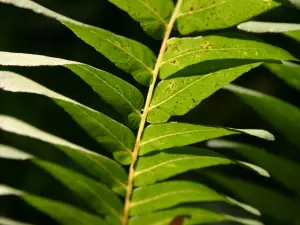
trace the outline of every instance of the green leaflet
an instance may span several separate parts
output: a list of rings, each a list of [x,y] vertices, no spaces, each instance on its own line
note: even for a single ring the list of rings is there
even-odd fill
[[[67,169],[45,161],[38,160],[34,160],[33,162],[51,174],[54,178],[58,180],[78,197],[83,202],[100,215],[104,215],[105,220],[112,224],[121,224],[123,207],[122,203],[120,200],[112,191],[102,184],[91,179],[85,176]]]
[[[193,76],[184,77],[180,77],[164,80],[159,83],[155,90],[153,98],[151,102],[150,109],[147,119],[148,122],[153,123],[159,123],[166,122],[173,115],[184,115],[199,104],[203,100],[208,97],[221,88],[234,80],[251,69],[260,65],[260,63],[253,63],[245,65],[210,73],[201,75],[197,75],[196,70]]]
[[[29,9],[37,13],[56,19],[65,25],[75,33],[80,38],[88,44],[94,47],[98,51],[111,61],[118,67],[126,72],[132,74],[135,79],[142,84],[149,85],[152,79],[152,72],[156,59],[155,55],[149,48],[142,44],[133,40],[123,37],[97,27],[87,25],[63,16],[40,5],[29,0],[24,0],[20,1],[16,0],[0,0],[0,2],[14,5],[21,8]]]
[[[224,136],[243,133],[270,140],[274,139],[273,135],[268,132],[263,130],[239,129],[212,127],[182,123],[170,122],[170,123],[151,125],[146,128],[141,141],[139,155],[143,155],[150,152],[174,147],[178,147],[192,144],[206,140]]]
[[[290,189],[296,191],[300,194],[300,182],[299,178],[300,170],[300,166],[292,161],[268,152],[263,149],[248,145],[240,143],[223,140],[211,140],[207,143],[209,147],[216,148],[223,148],[234,151],[238,153],[250,161],[266,169],[270,173],[271,177]]]
[[[193,169],[198,169],[212,166],[228,164],[232,163],[232,161],[214,152],[207,149],[190,147],[183,147],[179,148],[169,149],[154,155],[139,157],[138,161],[136,165],[134,176],[134,186],[142,186],[155,183],[158,181],[161,181],[176,175]]]
[[[127,176],[123,168],[118,164],[114,161],[110,159],[71,143],[64,140],[53,135],[49,134],[19,120],[8,116],[0,115],[0,128],[4,131],[15,133],[19,135],[28,136],[49,143],[53,145],[61,150],[70,157],[83,168],[86,172],[107,185],[114,191],[117,193],[124,195],[127,184]],[[15,155],[21,150],[12,149],[10,146],[10,150],[14,151],[15,156],[14,158],[18,157],[20,160],[20,155]],[[6,151],[6,153],[1,153],[7,158],[13,158],[12,154]],[[29,160],[32,156],[28,155],[28,156],[23,155],[22,158],[24,159],[28,158]],[[4,150],[7,150],[8,146],[4,146]]]
[[[265,22],[256,21],[247,21],[249,22],[242,23],[238,25],[238,29],[243,30],[248,32],[261,33],[280,33],[284,32],[300,30],[300,24],[286,23]]]
[[[40,211],[48,215],[53,218],[57,221],[62,224],[69,225],[85,225],[89,224],[94,225],[98,224],[101,225],[110,225],[99,217],[83,211],[76,208],[70,205],[56,201],[51,200],[41,197],[36,196],[31,194],[14,189],[4,185],[0,185],[0,196],[11,195],[17,196],[19,197]]]
[[[135,137],[130,129],[104,115],[81,104],[44,87],[31,80],[14,73],[8,72],[1,72],[0,85],[4,90],[15,92],[26,92],[43,95],[52,99],[56,103],[62,107],[65,111],[71,115],[73,119],[97,141],[104,146],[106,150],[111,151],[116,159],[123,164],[129,164],[131,160],[131,154],[135,141]]]
[[[142,186],[155,183],[185,172],[190,170],[203,168],[220,165],[224,165],[228,164],[235,163],[255,171],[256,172],[261,175],[269,177],[270,176],[267,171],[255,165],[241,161],[234,161],[227,158],[210,150],[201,148],[189,147],[181,147],[175,148],[168,149],[153,155],[147,155],[139,158],[136,165],[134,176],[134,186]]]
[[[140,120],[140,112],[144,104],[144,100],[143,96],[139,90],[130,84],[116,77],[111,74],[88,65],[77,62],[56,58],[38,55],[26,54],[20,53],[0,52],[0,65],[9,66],[64,66],[68,68],[83,79],[87,83],[91,86],[96,93],[107,103],[113,106],[116,110],[122,114],[127,117],[130,115],[138,121]]]
[[[299,219],[300,207],[294,200],[287,197],[271,189],[266,188],[262,186],[251,183],[247,181],[222,175],[218,173],[210,172],[206,172],[207,176],[216,182],[220,184],[236,196],[237,196],[244,201],[257,208],[262,212],[272,216],[278,219],[287,220],[295,220]]]
[[[175,217],[184,215],[184,216],[188,217],[184,219],[184,225],[189,224],[215,223],[217,222],[228,221],[229,219],[224,215],[223,215],[206,210],[198,208],[188,207],[177,207],[179,208],[175,208],[151,213],[147,215],[136,216],[129,221],[129,225],[141,225],[139,224],[148,225],[154,225],[152,224],[161,225],[170,225],[170,224]]]
[[[300,91],[300,67],[299,65],[288,62],[286,62],[282,65],[274,64],[267,64],[264,66],[277,76],[282,79],[288,84],[293,87],[297,89],[296,90]]]
[[[247,35],[238,35],[233,33],[231,34],[226,34],[222,36],[210,36],[190,38],[171,38],[168,42],[168,48],[161,64],[160,77],[164,79],[185,68],[194,64],[199,64],[210,60],[213,65],[213,60],[219,60],[215,62],[217,63],[222,60],[237,59],[242,59],[246,60],[245,65],[249,63],[247,60],[252,60],[253,63],[256,62],[288,60],[297,60],[287,52],[277,47],[255,40]],[[193,74],[202,74],[201,66],[198,66],[198,72]]]
[[[157,0],[125,0],[127,1],[121,0],[108,0],[118,7],[127,12],[132,18],[140,23],[144,31],[156,39],[162,39],[164,34],[171,15],[173,11],[174,7],[172,0],[163,0],[165,1]]]
[[[220,29],[231,27],[239,23],[247,20],[255,16],[281,5],[275,0],[269,0],[265,1],[259,0],[213,0],[215,1],[207,0],[185,0],[182,5],[178,19],[178,29],[180,33],[185,35],[197,31],[202,31]]]
[[[290,104],[271,96],[269,96],[259,92],[241,87],[234,85],[229,85],[225,88],[231,91],[241,98],[245,103],[249,105],[262,117],[267,121],[283,136],[293,144],[299,148],[300,148],[300,141],[299,137],[300,129],[300,109]]]
[[[132,201],[130,211],[130,215],[136,215],[144,213],[148,213],[154,211],[171,207],[177,205],[181,203],[191,202],[208,201],[226,201],[225,197],[222,196],[213,190],[201,184],[189,181],[166,181],[168,182],[159,183],[135,189],[132,196]]]
[[[251,163],[243,161],[238,161],[239,164],[245,167],[254,171],[258,174],[265,177],[270,178],[271,176],[267,170],[263,169],[263,168]]]
[[[9,219],[4,217],[0,217],[0,224],[3,225],[33,225],[31,224],[25,223],[14,220]]]
[[[85,25],[85,26],[75,24],[77,23],[72,23],[61,21],[69,28],[80,38],[88,44],[94,47],[98,51],[111,61],[118,67],[126,72],[131,74],[138,82],[144,85],[150,85],[152,78],[152,71],[156,62],[156,58],[153,52],[147,47],[140,43],[130,39],[120,36],[99,28]]]
[[[295,40],[300,42],[300,30],[296,31],[290,31],[285,33],[285,35],[294,39],[295,39]]]

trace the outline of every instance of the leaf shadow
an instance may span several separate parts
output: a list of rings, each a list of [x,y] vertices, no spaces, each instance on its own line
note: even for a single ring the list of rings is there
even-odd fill
[[[210,60],[195,64],[194,64],[183,69],[168,77],[166,80],[181,77],[195,76],[207,74],[216,72],[222,70],[233,68],[244,65],[247,65],[260,62],[266,63],[281,64],[279,61],[274,60],[256,59],[258,60],[248,59],[219,59],[217,60]]]

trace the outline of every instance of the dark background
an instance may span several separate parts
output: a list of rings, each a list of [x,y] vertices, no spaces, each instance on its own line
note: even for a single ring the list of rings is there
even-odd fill
[[[58,22],[27,10],[21,9],[0,3],[0,51],[20,52],[45,55],[83,62],[112,73],[140,88],[145,94],[146,88],[138,84],[127,74],[116,68],[113,64],[91,47],[87,45],[79,39],[69,30]],[[208,99],[204,100],[200,105],[183,117],[171,119],[174,120],[200,124],[219,125],[240,128],[258,128],[265,129],[276,135],[276,142],[268,142],[242,136],[231,138],[260,146],[296,161],[300,160],[299,155],[291,145],[265,122],[251,109],[234,96],[225,91],[221,90]],[[66,113],[51,101],[41,96],[11,93],[0,90],[0,113],[10,115],[21,119],[41,129],[92,150],[104,153],[99,145],[74,122],[70,119]],[[36,2],[67,16],[82,22],[100,27],[141,42],[150,47],[157,54],[161,42],[154,40],[144,33],[139,24],[131,19],[127,14],[105,0],[44,0]],[[118,121],[123,122],[122,116],[115,112],[106,104],[78,77],[67,69],[59,67],[21,68],[0,67],[0,70],[7,70],[14,71],[31,78],[47,87],[104,113],[108,114]],[[30,162],[18,162],[0,159],[0,183],[4,183],[55,199],[62,199],[80,207],[84,207],[57,182]],[[260,66],[239,78],[235,83],[271,94],[300,107],[299,93],[288,86],[281,80]],[[31,151],[35,151],[40,157],[50,159],[55,162],[67,164],[71,167],[76,167],[70,160],[51,147],[35,140],[0,131],[1,142]],[[38,224],[55,224],[51,219],[36,211],[31,207],[14,197],[1,197],[0,204],[0,215],[12,216],[21,220],[28,221]],[[300,12],[292,8],[284,7],[262,15],[255,19],[270,21],[300,22]],[[268,35],[259,35],[259,37],[270,43],[288,50],[300,59],[300,44],[282,35]],[[227,30],[234,31],[235,27]]]

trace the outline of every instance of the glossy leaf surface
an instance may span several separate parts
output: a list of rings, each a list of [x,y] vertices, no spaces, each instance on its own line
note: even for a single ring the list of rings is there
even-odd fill
[[[181,34],[187,34],[198,31],[199,32],[209,30],[221,29],[231,27],[239,23],[249,19],[255,16],[279,6],[281,4],[274,0],[263,1],[259,0],[213,0],[215,1],[207,0],[185,0],[181,8],[181,13],[178,18],[178,28]]]
[[[194,169],[198,169],[213,166],[220,165],[224,165],[232,163],[232,161],[214,152],[207,149],[190,147],[183,147],[179,148],[175,148],[171,149],[152,155],[140,157],[136,165],[135,174],[134,173],[135,178],[134,182],[135,186],[141,186],[150,184],[158,182],[166,179],[181,173]]]
[[[164,56],[161,66],[160,76],[162,79],[166,79],[175,73],[185,68],[194,64],[199,64],[207,61],[235,59],[253,60],[253,62],[261,62],[273,60],[277,61],[286,60],[295,60],[295,58],[287,52],[279,48],[262,42],[246,35],[238,35],[233,33],[222,36],[210,36],[190,38],[173,38],[168,41],[168,48]],[[199,66],[198,73],[202,74],[201,67]],[[244,64],[248,64],[247,60]]]
[[[149,213],[156,210],[168,208],[185,202],[215,201],[224,201],[225,198],[213,190],[201,184],[193,182],[187,181],[169,181],[138,188],[134,191],[132,197],[132,202],[130,211],[131,215],[135,215],[143,213]]]
[[[273,135],[266,131],[262,130],[232,129],[227,128],[211,127],[199,125],[172,122],[170,123],[151,125],[146,128],[142,139],[141,146],[139,153],[141,155],[154,151],[175,147],[183,146],[187,145],[192,144],[206,140],[224,136],[243,133],[270,140],[274,139]]]
[[[185,77],[185,76],[161,81],[156,88],[151,102],[149,114],[147,120],[151,123],[159,123],[166,122],[172,116],[180,116],[185,114],[201,103],[201,101],[207,98],[221,88],[234,80],[251,69],[260,65],[260,63],[249,63],[249,64],[228,69],[220,70],[219,71],[201,75],[196,75],[196,73],[192,76]]]

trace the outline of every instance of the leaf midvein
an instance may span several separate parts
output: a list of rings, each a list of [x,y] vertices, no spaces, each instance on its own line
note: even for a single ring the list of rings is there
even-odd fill
[[[174,136],[178,135],[191,133],[203,131],[212,131],[216,129],[201,129],[203,130],[198,130],[186,131],[173,133],[157,137],[143,142],[141,142],[140,146],[141,144],[141,146],[157,140],[167,137]]]
[[[107,82],[88,69],[82,66],[83,65],[78,65],[78,66],[94,75],[96,78],[100,80],[112,89],[119,95],[130,105],[133,110],[138,112],[140,113],[132,104],[126,97],[112,86]]]
[[[200,52],[211,51],[225,51],[242,50],[259,50],[259,48],[219,48],[215,49],[203,49],[191,51],[177,55],[174,57],[170,58],[165,61],[164,61],[159,65],[162,66],[167,63],[171,61],[173,61],[179,58],[181,58],[188,55]]]
[[[126,145],[108,129],[101,123],[90,115],[83,110],[81,109],[76,105],[77,108],[85,114],[87,115],[90,120],[92,120],[102,127],[108,134],[112,137],[123,147],[125,151],[130,152],[131,155],[131,150],[125,146]]]

